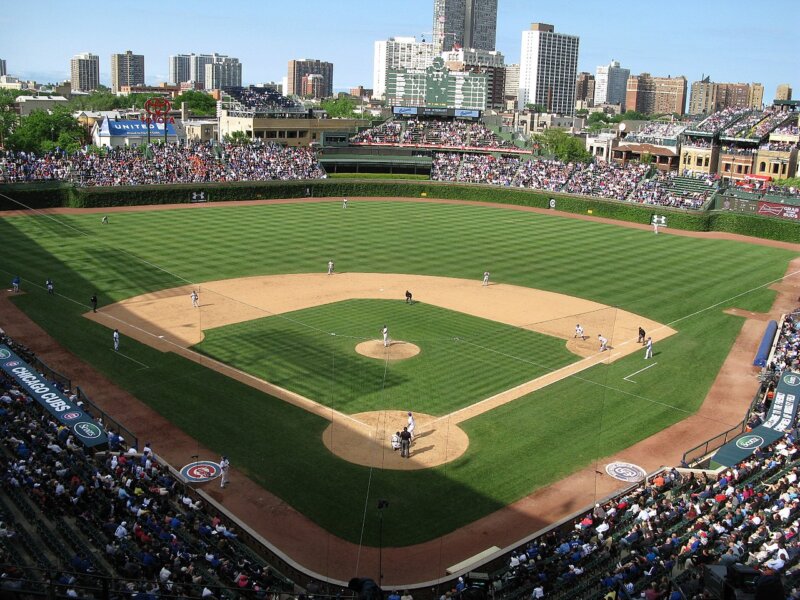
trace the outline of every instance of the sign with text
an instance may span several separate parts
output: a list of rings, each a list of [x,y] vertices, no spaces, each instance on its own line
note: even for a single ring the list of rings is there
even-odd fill
[[[795,206],[763,201],[759,201],[757,214],[762,215],[787,219],[800,220],[800,206]]]
[[[37,373],[29,364],[24,361],[7,346],[0,344],[0,368],[20,386],[22,390],[35,400],[63,425],[68,428],[86,447],[95,447],[107,444],[108,440],[105,432],[94,420],[91,416],[70,400],[51,383]]]

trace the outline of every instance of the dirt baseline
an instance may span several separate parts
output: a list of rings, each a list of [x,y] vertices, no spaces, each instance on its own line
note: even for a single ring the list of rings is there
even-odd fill
[[[131,298],[84,315],[163,351],[172,351],[332,421],[322,438],[327,447],[338,456],[356,464],[402,470],[434,467],[463,455],[470,441],[457,424],[602,362],[612,362],[642,348],[635,342],[641,325],[656,342],[676,333],[671,328],[638,315],[591,301],[532,288],[496,283],[484,287],[479,280],[399,274],[343,273],[332,275],[322,273],[263,276],[207,282],[197,286],[183,286]],[[418,450],[412,460],[393,460],[389,440],[401,421],[386,418],[391,411],[348,415],[204,356],[190,349],[202,340],[207,329],[355,298],[404,300],[406,290],[413,290],[418,301],[564,339],[567,349],[580,356],[581,360],[451,413],[436,417],[421,416],[418,426],[418,437],[425,437],[425,452]],[[416,345],[398,341],[385,349],[381,341],[369,340],[358,345],[373,358],[387,360],[412,357]],[[602,333],[609,341],[609,350],[600,353],[596,336]],[[581,323],[587,338],[575,337],[575,323]],[[200,307],[192,306],[191,291],[198,290]]]

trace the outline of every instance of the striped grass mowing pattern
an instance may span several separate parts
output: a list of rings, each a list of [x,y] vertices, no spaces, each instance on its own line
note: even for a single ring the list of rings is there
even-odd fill
[[[410,305],[400,300],[350,300],[212,329],[195,349],[214,358],[345,413],[354,413],[387,409],[410,410],[436,415],[446,414],[575,361],[579,358],[567,350],[563,340],[418,302]],[[421,348],[421,354],[407,360],[387,362],[361,356],[353,350],[360,341],[380,338],[379,330],[384,323],[389,324],[391,339],[413,342]]]

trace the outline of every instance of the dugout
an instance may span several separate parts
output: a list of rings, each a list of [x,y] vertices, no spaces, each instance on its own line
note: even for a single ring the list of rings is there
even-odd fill
[[[765,331],[753,362],[753,365],[760,367],[765,367],[772,348],[774,339],[778,329],[777,321],[771,319],[766,326]]]

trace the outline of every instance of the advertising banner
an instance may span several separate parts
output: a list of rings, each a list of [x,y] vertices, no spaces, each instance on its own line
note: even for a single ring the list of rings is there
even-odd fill
[[[65,426],[87,447],[95,447],[107,444],[107,437],[105,432],[94,420],[90,415],[74,404],[50,382],[37,374],[34,368],[24,361],[7,346],[0,344],[0,368],[7,374],[16,381],[19,386],[49,412],[54,417]]]
[[[776,217],[788,219],[800,220],[800,206],[795,206],[769,202],[759,201],[757,213],[760,215]]]

